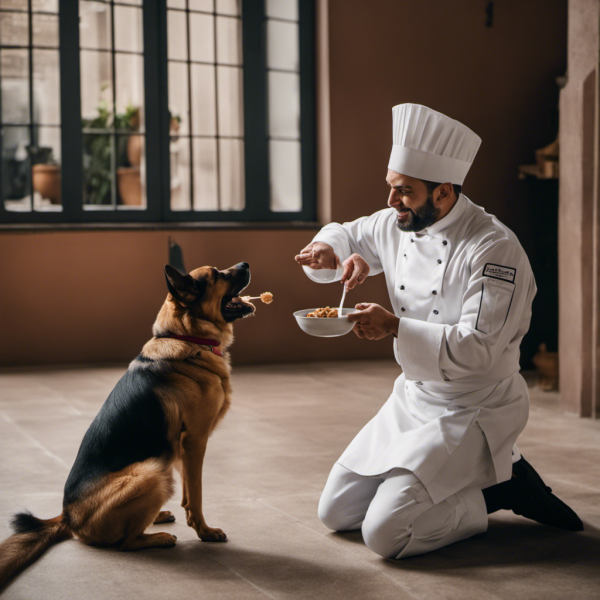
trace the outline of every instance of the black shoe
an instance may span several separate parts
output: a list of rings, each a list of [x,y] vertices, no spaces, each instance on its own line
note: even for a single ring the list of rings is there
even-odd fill
[[[483,490],[484,496],[488,510],[488,514],[501,509],[511,510],[515,513],[543,524],[571,531],[580,531],[584,529],[582,522],[573,510],[553,494],[551,488],[547,486],[532,466],[522,457],[519,461],[513,464],[513,476],[510,480]]]

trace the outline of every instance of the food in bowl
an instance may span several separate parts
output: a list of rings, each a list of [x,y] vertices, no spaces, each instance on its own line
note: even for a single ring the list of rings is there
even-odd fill
[[[310,318],[338,318],[338,309],[334,308],[326,307],[324,308],[319,308],[314,311],[307,314],[306,316]]]
[[[322,318],[308,317],[308,313],[315,313],[321,309],[313,308],[297,311],[293,314],[300,328],[307,334],[319,337],[335,337],[347,334],[351,331],[357,322],[347,320],[350,313],[356,312],[354,308],[343,308],[340,316],[338,311],[339,318]]]

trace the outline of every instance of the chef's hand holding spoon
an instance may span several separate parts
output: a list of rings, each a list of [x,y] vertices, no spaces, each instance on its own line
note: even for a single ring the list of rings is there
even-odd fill
[[[370,267],[364,258],[358,254],[352,254],[349,258],[344,261],[342,265],[344,269],[341,279],[341,283],[346,285],[347,290],[353,289],[356,285],[364,282],[370,271]]]

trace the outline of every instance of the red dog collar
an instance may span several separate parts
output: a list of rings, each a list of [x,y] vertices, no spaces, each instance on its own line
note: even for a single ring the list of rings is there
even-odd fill
[[[207,339],[190,336],[187,336],[172,334],[161,337],[178,339],[178,340],[190,342],[195,343],[199,345],[209,346],[212,352],[217,355],[222,357],[224,355],[219,348],[216,347],[220,345],[220,342],[212,339]]]

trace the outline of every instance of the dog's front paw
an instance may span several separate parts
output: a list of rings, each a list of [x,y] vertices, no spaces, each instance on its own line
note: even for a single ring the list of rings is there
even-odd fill
[[[167,547],[172,547],[176,545],[177,541],[177,537],[171,534],[164,532],[156,535],[160,535],[160,538],[157,538],[157,542],[156,546]]]
[[[198,532],[198,535],[201,540],[207,542],[223,542],[227,541],[227,537],[225,533],[221,529],[217,528],[206,527]]]

